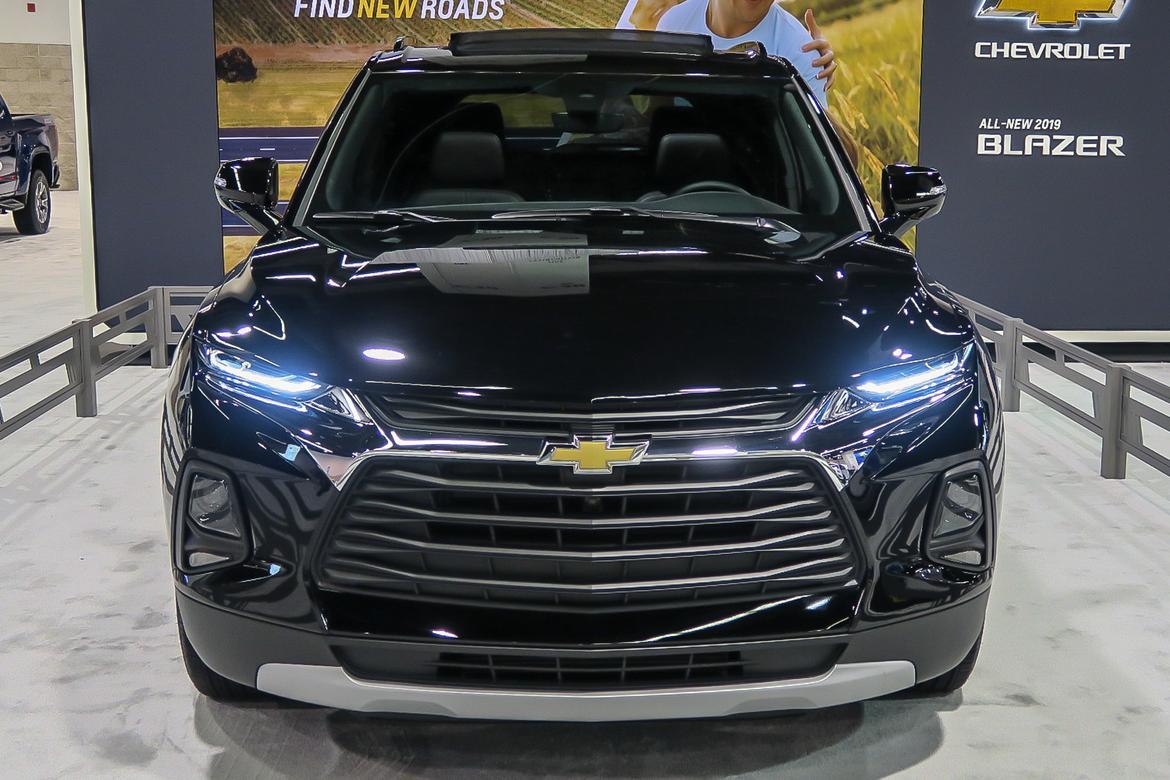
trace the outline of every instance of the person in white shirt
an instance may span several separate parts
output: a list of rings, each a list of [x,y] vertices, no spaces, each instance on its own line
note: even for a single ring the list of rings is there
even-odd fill
[[[675,4],[670,0],[630,0],[618,23],[617,28],[656,29],[660,31],[704,34],[711,37],[716,49],[728,49],[744,43],[760,41],[769,53],[785,57],[797,68],[813,90],[823,106],[827,106],[827,91],[834,81],[838,65],[834,52],[818,26],[810,8],[805,14],[805,27],[792,15],[778,6],[773,0],[684,0]]]

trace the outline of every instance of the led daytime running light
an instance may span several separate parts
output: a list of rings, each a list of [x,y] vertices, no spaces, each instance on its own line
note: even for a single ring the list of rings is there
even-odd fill
[[[929,389],[945,381],[958,377],[971,351],[971,345],[962,349],[932,360],[925,361],[916,365],[900,367],[895,371],[878,371],[869,379],[855,386],[852,390],[868,400],[888,400],[917,391]]]
[[[279,371],[273,367],[259,365],[247,357],[205,345],[201,350],[206,365],[210,372],[221,379],[285,396],[300,399],[312,398],[324,390],[324,385],[304,377]]]

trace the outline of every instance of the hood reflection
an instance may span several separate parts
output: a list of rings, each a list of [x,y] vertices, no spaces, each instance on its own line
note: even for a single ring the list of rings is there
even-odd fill
[[[473,392],[484,386],[519,388],[508,396],[573,402],[592,398],[654,396],[719,388],[777,388],[780,392],[830,390],[848,384],[852,375],[902,361],[892,351],[928,357],[954,350],[970,330],[947,302],[921,287],[910,255],[862,239],[817,257],[798,257],[770,246],[757,232],[707,225],[637,225],[615,222],[577,225],[493,224],[328,225],[291,231],[258,249],[224,286],[201,324],[213,333],[249,332],[230,341],[289,371],[357,391],[430,394],[440,388]]]
[[[512,231],[480,233],[455,237],[441,246],[390,250],[379,254],[366,269],[354,275],[352,281],[372,276],[405,273],[416,268],[439,291],[446,294],[522,297],[589,294],[589,252],[585,236],[572,234],[527,233]],[[389,269],[379,268],[386,265],[405,266]]]

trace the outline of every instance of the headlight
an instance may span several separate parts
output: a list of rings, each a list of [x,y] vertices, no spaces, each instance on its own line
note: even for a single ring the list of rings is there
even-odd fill
[[[971,363],[974,347],[973,343],[952,352],[933,358],[858,374],[852,378],[856,381],[848,387],[831,392],[812,415],[790,437],[791,441],[797,442],[810,427],[820,427],[875,410],[879,412],[920,402],[949,389],[973,375]],[[860,447],[855,443],[852,450],[836,453],[830,459],[830,464],[843,481],[847,481],[873,449],[871,445]],[[871,430],[864,434],[865,439],[869,438],[875,431]]]
[[[345,418],[360,424],[368,424],[370,420],[352,394],[341,388],[330,386],[311,378],[289,373],[244,351],[200,343],[197,347],[200,361],[207,374],[208,381],[224,391],[295,411],[310,409]]]
[[[320,396],[326,391],[326,386],[311,379],[282,371],[274,366],[262,362],[247,353],[227,350],[206,344],[200,344],[199,350],[202,361],[211,376],[228,390],[238,388],[261,394],[266,397],[275,396],[279,398],[304,401]]]
[[[871,403],[900,402],[931,394],[967,375],[969,370],[968,363],[973,351],[973,345],[969,344],[963,348],[932,359],[877,370],[860,375],[857,382],[849,389],[853,394]]]

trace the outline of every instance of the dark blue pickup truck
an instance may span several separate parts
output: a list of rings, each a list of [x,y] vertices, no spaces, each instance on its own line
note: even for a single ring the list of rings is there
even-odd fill
[[[60,175],[57,159],[58,149],[58,131],[51,117],[47,115],[15,115],[10,110],[0,95],[0,215],[12,210],[16,228],[22,234],[42,234],[48,230],[51,217],[51,201],[50,190],[58,186]]]

